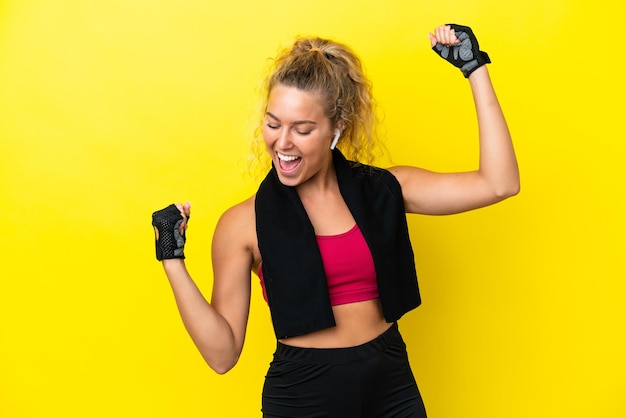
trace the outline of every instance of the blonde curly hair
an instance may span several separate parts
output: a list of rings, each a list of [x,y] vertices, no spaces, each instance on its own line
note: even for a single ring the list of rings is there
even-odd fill
[[[295,87],[303,91],[314,92],[320,96],[325,114],[330,120],[333,127],[342,126],[342,134],[337,146],[348,159],[369,164],[375,159],[375,150],[379,145],[377,136],[378,120],[375,101],[372,94],[372,85],[364,73],[360,58],[347,46],[327,39],[317,38],[299,37],[290,46],[279,51],[277,57],[271,61],[260,89],[261,100],[253,121],[253,147],[250,160],[251,165],[257,165],[259,170],[264,170],[270,165],[263,138],[263,122],[270,92],[277,85]]]

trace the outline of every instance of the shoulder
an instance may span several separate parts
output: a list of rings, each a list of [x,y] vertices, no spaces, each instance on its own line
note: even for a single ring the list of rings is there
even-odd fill
[[[231,224],[232,223],[241,224],[245,224],[249,222],[254,222],[254,210],[255,194],[245,200],[233,206],[228,209],[221,215],[219,223]]]
[[[221,216],[216,227],[213,239],[214,250],[217,247],[236,247],[254,254],[257,251],[256,246],[256,228],[254,206],[255,195],[227,209]]]
[[[409,166],[395,166],[388,169],[389,171],[399,183],[403,189],[410,185],[414,186],[417,184],[422,184],[429,181],[429,179],[433,178],[436,174],[431,171],[417,167]]]
[[[350,164],[353,174],[356,179],[360,179],[374,186],[380,187],[387,191],[391,192],[392,194],[400,196],[402,192],[400,182],[391,170],[371,165],[351,161]]]
[[[357,179],[362,179],[368,182],[377,183],[382,183],[395,185],[399,183],[396,178],[388,169],[353,161],[349,161],[350,168],[351,168],[353,177]]]

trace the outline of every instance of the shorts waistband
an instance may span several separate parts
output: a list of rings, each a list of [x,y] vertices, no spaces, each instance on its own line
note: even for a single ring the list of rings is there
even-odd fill
[[[399,331],[397,323],[393,323],[391,327],[374,339],[358,346],[342,348],[304,348],[291,346],[278,342],[274,358],[276,360],[316,363],[346,363],[362,361],[372,357],[391,346],[398,343],[405,344]]]

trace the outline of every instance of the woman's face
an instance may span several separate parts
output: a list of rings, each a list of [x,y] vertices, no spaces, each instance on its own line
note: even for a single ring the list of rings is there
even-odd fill
[[[320,98],[317,94],[282,85],[277,85],[270,91],[264,122],[263,133],[266,146],[278,174],[281,183],[290,186],[296,186],[325,174],[332,164],[332,154],[330,150],[333,134],[330,121],[326,116],[322,107]]]

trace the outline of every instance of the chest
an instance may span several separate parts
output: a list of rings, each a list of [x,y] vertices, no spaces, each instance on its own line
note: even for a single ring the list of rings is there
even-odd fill
[[[301,200],[308,217],[315,230],[315,235],[328,236],[335,235],[343,233],[349,230],[355,225],[355,220],[337,188],[336,192],[326,194],[315,197],[303,197]]]

